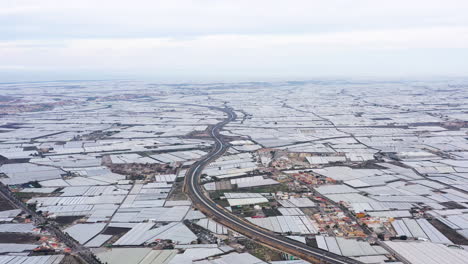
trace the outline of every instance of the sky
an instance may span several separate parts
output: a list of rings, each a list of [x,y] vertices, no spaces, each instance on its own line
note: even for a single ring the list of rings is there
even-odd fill
[[[33,80],[135,78],[172,81],[205,80],[217,80],[308,79],[339,76],[357,77],[466,76],[468,71],[468,1],[464,0],[238,0],[126,0],[83,0],[77,1],[55,0],[0,0],[0,82]]]

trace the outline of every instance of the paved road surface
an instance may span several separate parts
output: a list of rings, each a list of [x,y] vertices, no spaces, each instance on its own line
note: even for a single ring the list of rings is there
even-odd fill
[[[34,221],[36,225],[40,225],[50,233],[54,235],[61,241],[67,245],[72,251],[72,254],[74,254],[78,257],[84,262],[90,264],[100,264],[101,262],[97,260],[93,253],[87,248],[80,244],[72,238],[57,227],[50,223],[42,216],[38,214],[33,210],[32,210],[15,196],[9,189],[7,186],[0,182],[0,196],[1,196],[8,201],[31,216]]]
[[[312,263],[331,263],[335,264],[352,263],[362,263],[357,261],[319,249],[308,246],[302,243],[274,233],[268,230],[259,227],[251,223],[236,216],[213,202],[205,192],[199,183],[201,173],[206,165],[218,158],[226,152],[229,146],[223,139],[219,132],[226,124],[236,119],[235,113],[229,108],[224,108],[210,107],[211,109],[222,111],[228,115],[226,119],[212,127],[210,131],[210,135],[216,143],[210,153],[197,162],[193,164],[186,174],[186,190],[191,198],[195,206],[218,222],[225,225],[235,231],[239,233],[273,248],[292,254]]]

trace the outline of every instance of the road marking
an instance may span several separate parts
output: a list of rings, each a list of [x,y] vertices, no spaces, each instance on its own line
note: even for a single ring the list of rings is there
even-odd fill
[[[302,247],[298,245],[292,244],[277,237],[257,230],[243,223],[239,222],[240,221],[236,216],[232,217],[223,210],[219,208],[213,206],[206,200],[204,200],[208,198],[205,196],[200,194],[197,186],[200,187],[197,183],[199,182],[195,180],[199,178],[194,176],[202,173],[197,171],[199,171],[203,163],[208,163],[209,160],[219,154],[223,150],[224,146],[222,141],[215,135],[215,131],[231,121],[234,117],[231,112],[227,114],[229,115],[228,119],[214,126],[211,131],[211,135],[215,140],[215,148],[218,142],[219,148],[212,154],[199,161],[197,166],[191,174],[191,181],[189,181],[194,192],[194,193],[204,205],[211,209],[218,214],[223,216],[230,220],[233,223],[249,230],[255,234],[261,237],[267,238],[275,241],[281,244],[290,246],[312,254],[314,256],[330,261],[340,263],[352,263],[345,261],[328,256],[323,253],[319,253],[307,248]]]

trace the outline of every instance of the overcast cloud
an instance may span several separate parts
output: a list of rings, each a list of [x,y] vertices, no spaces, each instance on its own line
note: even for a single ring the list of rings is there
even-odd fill
[[[468,1],[464,0],[336,0],[316,1],[236,0],[232,1],[214,0],[189,1],[183,0],[154,1],[83,0],[77,1],[55,0],[0,0],[0,81],[45,79],[114,78],[185,79],[214,80],[264,78],[311,78],[325,76],[459,76],[468,73]]]

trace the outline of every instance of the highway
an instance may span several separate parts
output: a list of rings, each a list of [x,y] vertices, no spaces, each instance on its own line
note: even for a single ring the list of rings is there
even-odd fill
[[[227,124],[237,118],[232,109],[228,108],[208,107],[211,109],[221,111],[227,114],[227,118],[213,126],[210,130],[210,135],[215,142],[214,146],[210,152],[200,160],[192,165],[187,172],[185,182],[185,191],[188,193],[194,204],[198,209],[216,221],[243,235],[272,248],[294,255],[312,263],[331,263],[335,264],[354,263],[361,263],[361,262],[316,248],[311,247],[297,241],[293,240],[257,226],[243,219],[238,217],[220,206],[210,199],[208,195],[200,184],[200,176],[205,166],[218,158],[226,152],[230,145],[224,141],[219,131]]]

